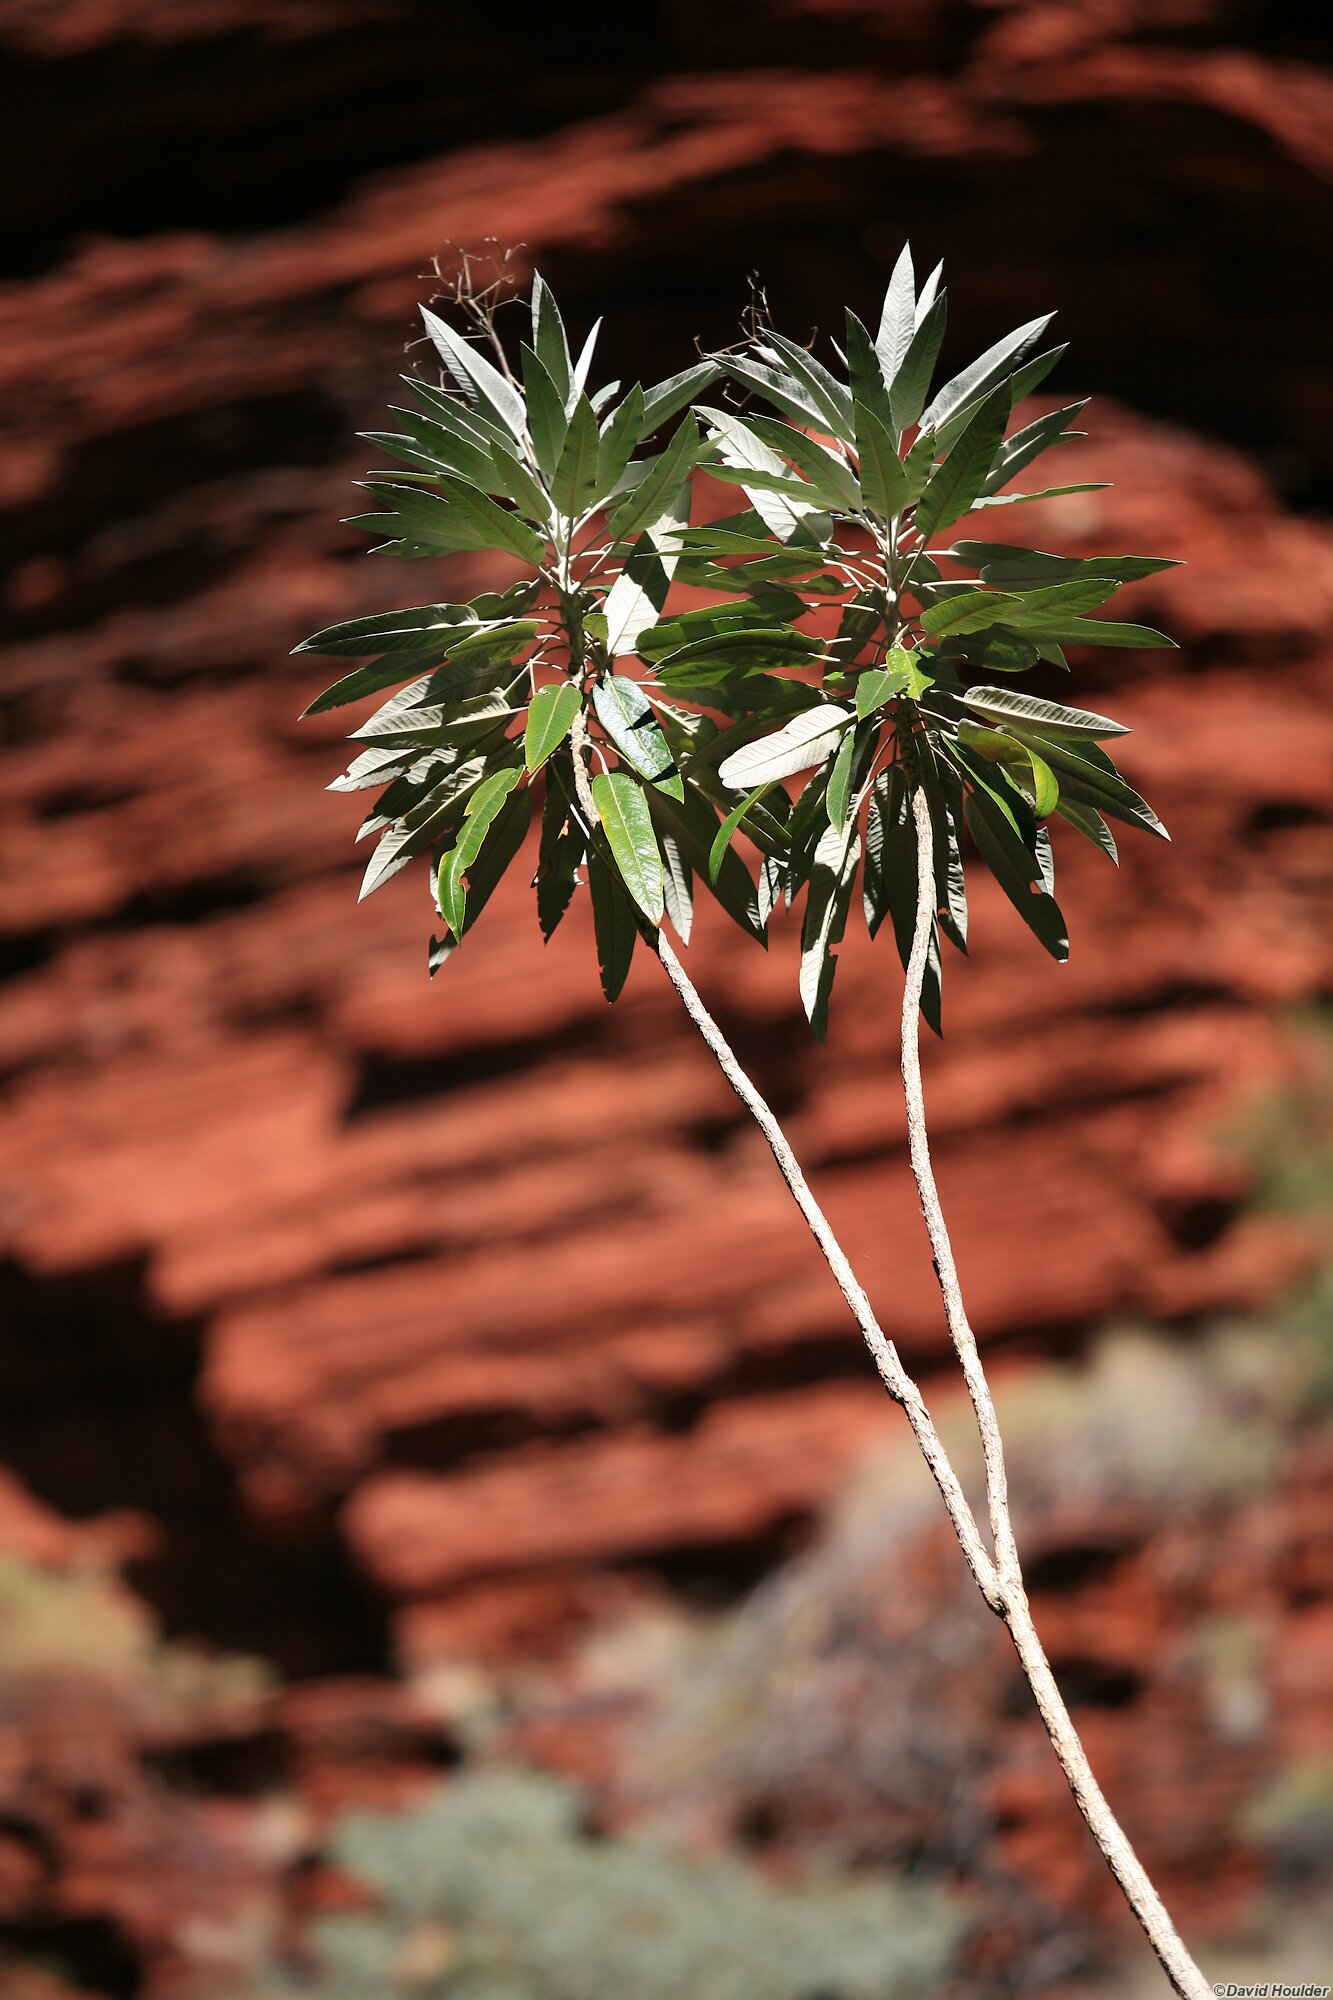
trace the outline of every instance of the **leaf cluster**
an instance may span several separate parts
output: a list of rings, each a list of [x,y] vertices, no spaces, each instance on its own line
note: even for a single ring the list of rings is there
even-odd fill
[[[653,386],[588,388],[597,328],[574,358],[550,288],[533,278],[531,335],[512,364],[497,341],[494,361],[435,314],[423,315],[443,370],[439,387],[411,378],[398,430],[371,439],[400,469],[367,477],[377,510],[356,518],[383,550],[412,557],[501,551],[522,567],[509,589],[340,623],[297,649],[364,660],[315,701],[310,714],[397,689],[353,735],[359,751],[333,789],[384,788],[361,832],[377,835],[362,894],[426,855],[443,937],[430,943],[433,972],[465,937],[524,841],[540,798],[535,889],[540,926],[548,938],[587,879],[605,993],[620,993],[636,940],[667,920],[688,943],[698,881],[761,943],[775,907],[802,897],[800,995],[814,1030],[823,1036],[840,941],[857,891],[872,936],[888,918],[905,963],[918,899],[913,797],[924,793],[933,826],[936,918],[922,1008],[939,1029],[940,939],[967,950],[966,845],[989,871],[1048,952],[1068,955],[1048,825],[1057,816],[1115,860],[1112,821],[1166,833],[1102,746],[1125,731],[1114,719],[1018,691],[1014,679],[1039,664],[1065,668],[1065,646],[1158,647],[1172,643],[1152,629],[1095,616],[1120,586],[1170,565],[1150,556],[1079,559],[950,534],[966,516],[1085,486],[1007,490],[1038,457],[1076,435],[1077,402],[1011,430],[1012,410],[1044,381],[1065,349],[1039,346],[1050,316],[1027,322],[931,393],[948,305],[937,269],[918,292],[909,248],[901,253],[874,336],[850,310],[836,370],[773,330]],[[691,490],[698,469],[741,492],[743,510],[692,527]],[[726,374],[744,407],[697,401]],[[707,592],[710,603],[667,607],[673,585]],[[741,834],[758,857],[748,866],[734,843]]]

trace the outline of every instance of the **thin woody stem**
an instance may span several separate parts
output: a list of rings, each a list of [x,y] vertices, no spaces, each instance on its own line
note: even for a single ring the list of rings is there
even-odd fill
[[[651,935],[652,946],[696,1027],[713,1054],[729,1084],[754,1119],[772,1151],[781,1174],[806,1221],[861,1332],[886,1392],[903,1407],[920,1449],[940,1491],[968,1566],[988,1603],[1000,1610],[996,1572],[974,1517],[920,1391],[907,1372],[892,1341],[884,1334],[839,1242],[810,1189],[796,1157],[774,1113],[745,1072],[660,929]]]
[[[935,915],[933,830],[925,797],[918,788],[913,797],[917,842],[918,900],[904,996],[902,1064],[912,1162],[952,1337],[959,1355],[983,1440],[989,1510],[998,1562],[992,1560],[924,1399],[878,1320],[807,1180],[775,1114],[743,1068],[660,928],[647,933],[653,949],[724,1076],[759,1128],[864,1338],[884,1388],[904,1409],[921,1452],[941,1494],[962,1553],[986,1603],[1004,1620],[1075,1802],[1180,2000],[1210,2000],[1211,1992],[1096,1781],[1033,1624],[1012,1532],[1000,1437],[990,1392],[963,1308],[956,1268],[929,1160],[919,1062],[917,1019]],[[571,732],[576,793],[591,830],[598,824],[586,770],[590,744],[581,710]]]
[[[917,908],[903,1000],[901,1062],[908,1121],[910,1157],[951,1337],[963,1369],[982,1441],[990,1519],[998,1566],[998,1601],[990,1600],[1006,1624],[1053,1747],[1081,1813],[1174,1988],[1183,2000],[1207,2000],[1213,1991],[1183,1943],[1163,1903],[1098,1785],[1037,1633],[1025,1591],[1010,1518],[1003,1449],[993,1402],[965,1309],[950,1241],[930,1161],[919,1057],[918,1023],[922,988],[935,919],[934,835],[927,797],[919,787],[912,793],[917,849]]]

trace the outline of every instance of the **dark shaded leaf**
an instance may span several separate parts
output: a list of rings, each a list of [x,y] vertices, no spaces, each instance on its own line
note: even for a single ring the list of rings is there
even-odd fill
[[[968,513],[980,494],[1003,436],[1009,413],[1009,385],[1000,384],[979,405],[944,462],[936,469],[916,506],[915,526],[927,542],[939,529]]]
[[[602,988],[608,1002],[614,1002],[623,988],[629,970],[638,930],[632,907],[619,878],[595,844],[588,852],[588,877],[593,906],[595,938]]]

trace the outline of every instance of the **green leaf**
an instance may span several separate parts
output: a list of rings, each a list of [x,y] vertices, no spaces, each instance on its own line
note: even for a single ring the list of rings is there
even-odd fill
[[[858,746],[857,731],[849,730],[844,736],[832,765],[825,797],[826,812],[831,826],[841,828],[847,818],[851,797],[853,763]]]
[[[743,388],[763,396],[785,415],[799,424],[825,428],[827,421],[825,414],[800,383],[794,381],[786,371],[757,360],[753,356],[728,354],[724,358],[726,372]]]
[[[474,402],[486,417],[502,425],[516,438],[522,438],[526,429],[523,399],[502,373],[485,359],[476,348],[456,334],[445,322],[423,307],[421,319],[446,368],[470,402]]]
[[[782,457],[796,465],[813,491],[812,495],[825,509],[858,511],[862,500],[857,482],[844,460],[801,430],[781,420],[755,415],[749,415],[735,420]]]
[[[1055,444],[1083,434],[1069,431],[1067,427],[1088,404],[1086,398],[1038,418],[1008,439],[987,482],[986,493],[995,493],[1046,450]]]
[[[664,895],[665,911],[683,944],[688,945],[692,930],[693,908],[693,871],[679,842],[671,834],[659,834],[659,843],[663,861]]]
[[[794,716],[781,729],[735,752],[719,767],[719,779],[731,790],[749,789],[758,783],[774,783],[822,763],[835,751],[843,733],[854,718],[850,711],[834,703],[820,703]]]
[[[627,762],[646,779],[683,798],[683,784],[675,768],[673,757],[649,703],[638,684],[624,675],[606,674],[594,684],[592,695],[594,709],[605,731]]]
[[[961,845],[963,796],[960,775],[950,763],[937,758],[929,744],[917,742],[913,768],[926,793],[934,835],[934,869],[939,929],[963,952],[967,952],[968,908]]]
[[[580,394],[573,404],[565,440],[552,479],[552,499],[562,515],[571,518],[579,518],[596,500],[600,438],[597,420],[587,396]]]
[[[585,390],[586,384],[602,323],[600,316],[590,330],[571,370],[570,389],[566,398],[567,415],[572,409],[574,399]]]
[[[1138,649],[1167,648],[1175,650],[1178,642],[1153,629],[1135,624],[1126,624],[1087,618],[1074,618],[1060,624],[1043,622],[1038,629],[1041,637],[1059,645],[1079,644]]]
[[[1096,481],[1050,487],[1042,490],[1021,493],[984,495],[974,503],[977,509],[1002,507],[1087,492],[1105,490],[1112,482]]]
[[[978,686],[964,691],[961,698],[966,705],[984,716],[998,719],[1006,726],[1013,721],[1063,733],[1093,738],[1114,736],[1128,732],[1127,726],[1093,712],[1056,704],[1028,694],[1007,689]]]
[[[661,661],[702,639],[732,633],[770,628],[790,629],[789,621],[803,612],[802,600],[792,591],[776,588],[733,603],[707,605],[659,621],[641,637],[640,653],[643,660]]]
[[[629,970],[637,934],[633,911],[618,876],[608,864],[597,847],[593,845],[588,854],[588,876],[593,906],[595,938],[602,988],[608,1002],[614,1002],[622,990]]]
[[[902,360],[894,374],[889,392],[895,429],[900,433],[917,423],[922,411],[944,333],[947,314],[947,294],[941,292],[914,331]]]
[[[980,494],[1005,431],[1009,413],[1009,386],[1003,383],[980,403],[945,461],[936,469],[916,507],[915,526],[927,542],[939,529],[969,512]]]
[[[598,452],[597,485],[599,497],[608,495],[624,474],[635,447],[644,434],[645,416],[645,401],[643,389],[636,382],[601,430]]]
[[[577,869],[583,863],[587,845],[586,833],[572,804],[573,773],[567,752],[557,754],[557,761],[548,767],[548,779],[543,809],[535,885],[538,919],[543,936],[548,942],[568,907],[578,883]]]
[[[664,906],[662,866],[647,801],[637,781],[626,772],[598,773],[592,780],[592,795],[616,865],[628,892],[651,924],[660,924]]]
[[[789,469],[782,459],[730,412],[704,407],[700,412],[712,429],[711,442],[729,466],[758,473],[790,483]],[[813,494],[807,501],[796,491],[768,491],[762,484],[745,487],[763,524],[785,545],[803,529],[828,520]]]
[[[492,487],[515,501],[521,513],[531,522],[546,529],[552,521],[552,505],[550,497],[524,465],[496,445],[491,448],[492,459],[496,469],[496,484]]]
[[[463,877],[477,859],[493,823],[522,775],[520,770],[509,769],[496,772],[482,781],[468,800],[461,832],[455,846],[441,860],[437,875],[437,899],[441,914],[455,938],[461,938],[465,927],[466,890]]]
[[[720,826],[710,849],[708,861],[708,879],[711,884],[715,882],[732,839],[744,818],[772,787],[770,783],[763,783],[756,787],[727,813]]]
[[[644,418],[640,436],[649,437],[666,421],[692,402],[695,396],[720,378],[723,371],[716,361],[706,360],[664,380],[645,392]]]
[[[913,655],[903,648],[895,647],[890,652],[884,668],[867,670],[857,680],[856,693],[858,718],[869,715],[894,696],[905,694],[912,699],[918,699],[934,681],[923,673]]]
[[[908,966],[916,928],[918,875],[916,832],[911,802],[912,786],[905,768],[894,765],[883,770],[876,779],[867,816],[866,858],[863,882],[863,906],[870,935],[875,938],[886,915],[891,918],[896,945],[903,968]],[[934,1032],[941,1033],[941,972],[937,937],[933,931],[922,987],[921,1011]]]
[[[977,588],[938,599],[930,604],[921,615],[922,630],[929,636],[962,635],[997,624],[1014,622],[1009,615],[1020,602],[1017,597]]]
[[[894,268],[884,302],[875,344],[885,383],[891,387],[901,367],[912,340],[916,325],[915,273],[909,245],[905,243]]]
[[[859,400],[854,405],[856,435],[862,497],[871,512],[886,521],[898,515],[910,502],[911,494],[908,478],[889,432],[872,410]]]
[[[607,650],[612,658],[637,652],[643,634],[655,624],[670,587],[672,565],[646,535],[638,541],[604,601],[604,614],[607,626]]]
[[[656,787],[646,793],[651,814],[661,836],[673,838],[696,873],[708,878],[710,874],[710,857],[718,826],[717,812],[691,786],[682,802],[669,797]],[[735,849],[730,847],[724,855],[712,887],[720,905],[747,934],[764,944],[766,940],[753,881]]]
[[[816,847],[803,924],[799,988],[805,1012],[816,1037],[822,1041],[826,1033],[828,1006],[837,963],[835,948],[844,935],[848,909],[855,882],[861,847],[854,818],[848,818],[843,827],[827,826]]]
[[[505,799],[487,834],[479,855],[469,869],[464,935],[471,931],[511,862],[522,848],[532,818],[533,800],[530,790],[514,791]]]
[[[376,482],[366,482],[366,489],[390,501],[405,536],[444,553],[465,549],[506,549],[538,567],[545,557],[545,544],[529,525],[471,485],[450,475],[440,479],[440,493]]]
[[[540,686],[530,700],[524,738],[524,761],[529,772],[535,772],[568,735],[581,705],[581,694],[576,682],[567,681]]]
[[[761,345],[760,352],[767,359],[785,361],[788,372],[805,390],[822,414],[822,426],[843,442],[850,444],[852,413],[850,392],[806,348],[770,330],[765,345]]]
[[[525,389],[528,425],[538,466],[549,480],[554,473],[563,449],[567,427],[565,412],[565,391],[558,388],[550,373],[534,350],[524,345],[519,352]]]
[[[571,365],[569,349],[563,321],[552,292],[538,273],[534,271],[532,289],[533,347],[561,398],[568,394],[571,383]]]
[[[1035,342],[1055,315],[1047,314],[1023,325],[997,342],[939,391],[922,417],[923,424],[939,430],[953,415],[978,403]],[[1005,413],[1013,402],[1011,390]]]
[[[1041,869],[989,792],[977,788],[966,795],[963,815],[979,853],[1004,892],[1046,950],[1061,963],[1068,958],[1068,937],[1063,915],[1053,897],[1039,887]]]
[[[1068,558],[1026,548],[960,539],[952,550],[957,559],[979,569],[986,583],[1001,588],[1035,588],[1094,577],[1125,584],[1179,565],[1175,560],[1133,556],[1086,558]]]
[[[1099,812],[1092,807],[1074,802],[1066,796],[1062,796],[1057,810],[1060,816],[1109,857],[1118,866],[1118,848],[1114,836]]]
[[[1056,770],[1062,797],[1093,808],[1102,814],[1141,828],[1169,841],[1166,828],[1146,801],[1121,778],[1108,758],[1091,741],[1071,739],[1011,722],[1010,731],[1027,747],[1034,748]]]
[[[823,651],[817,638],[789,627],[775,626],[752,630],[744,628],[701,637],[676,650],[658,664],[658,678],[668,683],[676,682],[684,669],[695,670],[701,663],[722,670],[774,668],[804,665]]]
[[[1072,619],[1101,605],[1118,587],[1112,580],[1089,576],[1022,593],[1011,600],[1013,606],[1003,622],[1017,630],[1039,634],[1046,629],[1066,629]]]
[[[703,450],[695,417],[691,410],[683,420],[665,450],[651,462],[644,476],[608,518],[608,525],[618,540],[626,541],[643,530],[650,530],[672,513],[683,482],[687,479]]]
[[[945,638],[939,642],[939,651],[944,658],[961,658],[977,668],[993,673],[1019,673],[1029,671],[1036,663],[1039,656],[1038,646],[1030,640],[1015,633],[988,630],[975,635]]]

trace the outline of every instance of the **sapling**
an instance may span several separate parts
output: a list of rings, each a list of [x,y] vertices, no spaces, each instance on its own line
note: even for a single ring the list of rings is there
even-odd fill
[[[538,275],[531,282],[531,335],[513,358],[496,325],[496,287],[454,286],[461,323],[423,311],[440,379],[409,377],[398,430],[369,437],[398,468],[368,476],[376,550],[421,559],[477,550],[510,556],[522,572],[506,589],[355,619],[320,632],[296,650],[362,660],[307,710],[311,715],[397,689],[354,734],[358,754],[331,790],[384,789],[361,831],[377,835],[362,895],[422,858],[442,934],[429,942],[433,974],[466,939],[541,810],[533,881],[540,927],[548,939],[586,881],[604,994],[617,998],[640,940],[658,959],[729,1082],[759,1127],[864,1337],[886,1391],[903,1407],[982,1596],[1006,1625],[1077,1804],[1177,1993],[1199,2000],[1210,1991],[1097,1785],[1032,1623],[1010,1517],[1002,1443],[931,1169],[919,1064],[919,1015],[940,1029],[941,940],[967,950],[965,837],[1045,949],[1067,956],[1048,825],[1057,816],[1115,860],[1111,819],[1164,836],[1162,825],[1101,746],[1124,732],[1113,719],[1021,691],[1014,680],[1037,664],[1064,670],[1066,644],[1156,648],[1172,643],[1152,629],[1092,616],[1121,585],[1169,566],[1161,557],[1072,558],[956,534],[963,518],[1085,486],[1010,490],[1036,458],[1071,437],[1081,402],[1011,427],[1013,409],[1043,382],[1065,350],[1038,347],[1049,317],[1021,327],[931,394],[947,307],[937,268],[919,292],[904,248],[874,336],[850,311],[836,370],[763,323],[741,349],[703,359],[654,387],[590,386],[597,328],[573,356],[554,297]],[[702,1002],[664,931],[667,921],[686,945],[700,883],[747,934],[765,944],[773,910],[803,898],[798,991],[814,1033],[823,1038],[841,938],[858,885],[871,935],[888,919],[905,967],[900,1044],[911,1158],[950,1332],[976,1416],[984,1456],[989,1542],[969,1504],[918,1386],[880,1326],[779,1125]],[[691,499],[698,469],[741,491],[742,510],[691,526]],[[667,610],[673,583],[706,589],[715,602]],[[734,844],[741,834],[759,857],[753,873]]]

